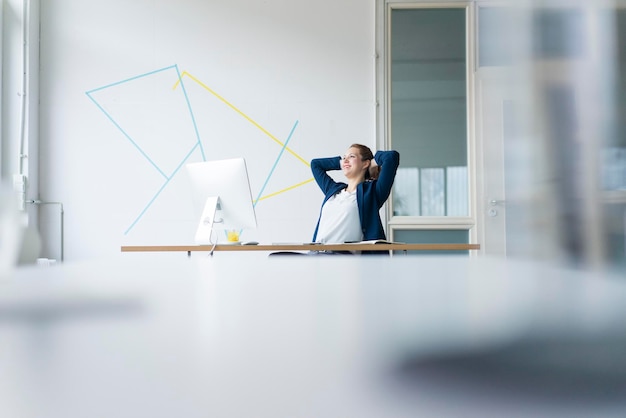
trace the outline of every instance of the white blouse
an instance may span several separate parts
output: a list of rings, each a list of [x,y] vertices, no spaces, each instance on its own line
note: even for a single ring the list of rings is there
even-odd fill
[[[362,231],[360,222],[356,197],[356,191],[350,192],[344,189],[327,200],[323,206],[318,231],[316,238],[316,242],[329,244],[334,243],[342,243],[352,241],[362,241]]]

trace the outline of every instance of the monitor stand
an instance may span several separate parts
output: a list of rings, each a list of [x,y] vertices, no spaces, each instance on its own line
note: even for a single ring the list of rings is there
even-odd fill
[[[223,223],[223,218],[218,216],[221,211],[220,201],[219,196],[212,196],[207,198],[195,235],[195,242],[198,244],[213,244],[211,237],[214,224],[219,223]]]

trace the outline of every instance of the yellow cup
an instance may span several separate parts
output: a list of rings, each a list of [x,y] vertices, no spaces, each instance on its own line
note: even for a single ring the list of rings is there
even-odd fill
[[[227,241],[230,242],[238,242],[239,240],[239,231],[235,230],[228,230],[227,233]]]

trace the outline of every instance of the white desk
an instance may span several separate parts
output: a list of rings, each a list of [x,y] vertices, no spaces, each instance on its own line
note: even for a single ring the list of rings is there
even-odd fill
[[[545,266],[460,257],[400,257],[386,258],[328,257],[264,258],[243,263],[231,257],[166,258],[156,254],[151,257],[121,257],[115,261],[23,268],[0,284],[0,407],[5,417],[81,418],[95,416],[122,418],[221,417],[496,417],[620,417],[626,408],[626,361],[626,281],[601,275],[556,269]]]
[[[410,251],[457,251],[480,250],[480,244],[443,243],[435,244],[417,244],[395,243],[363,244],[356,243],[344,244],[311,244],[270,244],[248,245],[170,245],[128,245],[120,247],[122,252],[187,252],[189,256],[193,252],[209,252],[216,251],[237,252],[241,251],[246,252],[266,252],[289,251],[299,252],[316,251],[399,251],[405,252]]]

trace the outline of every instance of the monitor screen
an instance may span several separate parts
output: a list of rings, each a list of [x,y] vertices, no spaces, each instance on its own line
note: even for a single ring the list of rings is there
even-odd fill
[[[186,165],[190,180],[194,209],[199,222],[195,238],[196,243],[202,244],[220,242],[237,242],[239,233],[243,229],[256,228],[257,224],[246,165],[244,158],[229,159],[192,163]],[[216,232],[225,230],[233,233],[237,237],[233,238],[225,233],[212,235],[212,231]]]

